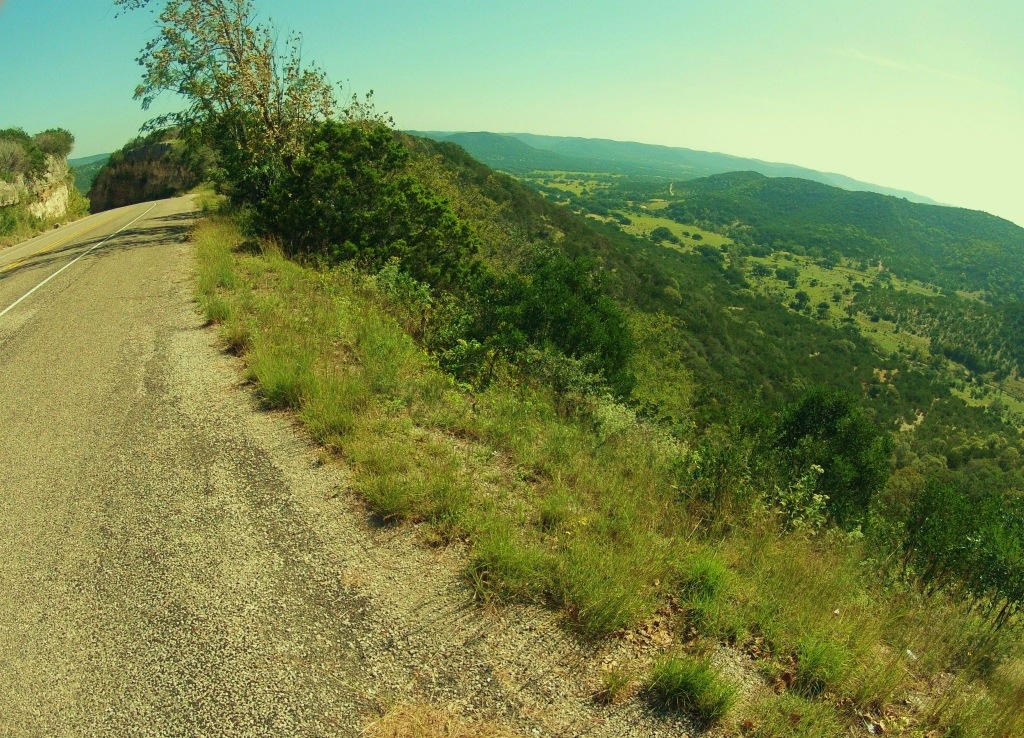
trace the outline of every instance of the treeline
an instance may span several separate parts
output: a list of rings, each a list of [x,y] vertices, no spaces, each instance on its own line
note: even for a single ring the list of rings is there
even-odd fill
[[[74,136],[67,130],[60,128],[49,129],[31,136],[19,127],[0,130],[0,180],[12,182],[19,177],[30,178],[44,173],[47,168],[47,156],[65,160],[74,147]]]

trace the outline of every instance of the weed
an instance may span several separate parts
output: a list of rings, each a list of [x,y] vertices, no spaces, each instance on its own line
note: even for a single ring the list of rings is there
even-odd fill
[[[634,681],[633,674],[617,665],[602,671],[600,679],[601,687],[594,695],[595,700],[603,704],[616,704],[625,698]]]

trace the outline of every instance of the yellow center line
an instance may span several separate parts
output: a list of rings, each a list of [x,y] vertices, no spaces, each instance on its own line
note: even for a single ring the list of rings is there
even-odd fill
[[[0,267],[0,274],[13,270],[39,256],[53,251],[72,240],[85,236],[115,220],[118,216],[124,214],[120,212],[115,212],[109,217],[100,219],[93,225],[65,237],[46,247],[32,253],[32,254]]]

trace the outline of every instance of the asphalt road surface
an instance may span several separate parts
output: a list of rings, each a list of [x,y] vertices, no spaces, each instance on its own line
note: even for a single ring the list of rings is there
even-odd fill
[[[192,201],[183,197],[95,215],[0,253],[0,736],[185,736],[354,734],[355,706],[343,684],[350,655],[336,629],[347,608],[325,600],[342,586],[307,571],[314,542],[289,514],[288,493],[304,481],[287,478],[268,446],[287,444],[247,425],[252,410],[227,395],[238,378],[212,371],[217,355],[193,303],[188,228],[194,216]],[[287,450],[286,457],[302,459],[302,447]]]
[[[686,725],[654,716],[637,700],[606,708],[593,702],[594,652],[568,635],[546,611],[526,605],[484,613],[472,600],[459,547],[424,547],[413,527],[376,527],[347,482],[344,464],[323,460],[286,413],[259,412],[252,393],[240,386],[240,361],[221,352],[216,331],[204,326],[193,297],[192,252],[186,239],[195,215],[191,200],[182,197],[100,214],[0,252],[0,738],[170,736],[358,736],[386,704],[422,700],[455,706],[463,713],[509,719],[527,736],[680,736]]]

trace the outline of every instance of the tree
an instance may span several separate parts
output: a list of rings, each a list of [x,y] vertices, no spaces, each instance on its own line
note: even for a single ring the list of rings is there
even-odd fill
[[[892,438],[887,434],[881,433],[848,395],[828,388],[810,390],[802,399],[785,410],[777,430],[776,442],[793,474],[799,477],[815,464],[822,469],[818,482],[818,491],[828,496],[828,512],[840,525],[854,525],[864,519],[873,497],[885,484],[891,472]]]
[[[187,105],[183,111],[159,117],[147,125],[155,129],[172,124],[191,130],[199,129],[211,138],[224,159],[223,163],[239,188],[235,194],[244,200],[258,198],[301,151],[307,129],[335,114],[335,91],[320,68],[303,63],[300,36],[288,36],[284,53],[279,51],[273,27],[257,22],[252,0],[114,0],[119,7],[129,11],[161,3],[157,36],[145,45],[138,60],[145,70],[135,94],[146,110],[160,94],[167,92],[181,96]]]
[[[54,128],[36,134],[33,138],[34,143],[43,153],[60,159],[64,159],[69,155],[73,148],[75,140],[73,134],[62,128]]]

